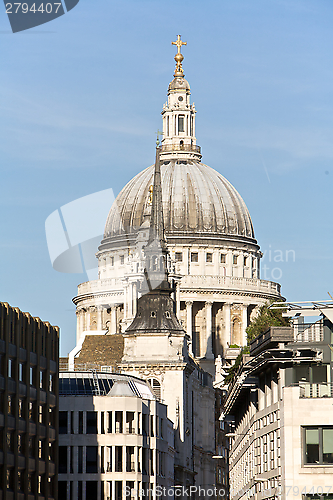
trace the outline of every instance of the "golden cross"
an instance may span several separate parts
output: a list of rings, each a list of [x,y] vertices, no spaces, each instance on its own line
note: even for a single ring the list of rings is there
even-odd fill
[[[181,39],[181,35],[177,35],[177,41],[173,42],[172,43],[171,41],[172,45],[176,45],[178,50],[176,56],[175,54],[174,58],[176,62],[176,67],[174,75],[175,77],[179,76],[183,78],[184,74],[182,67],[182,62],[184,58],[183,54],[181,52],[181,48],[183,45],[187,45],[187,42],[183,42]]]
[[[177,41],[173,42],[172,43],[171,41],[172,45],[176,45],[178,50],[178,52],[176,53],[180,54],[181,52],[181,48],[183,45],[187,45],[187,42],[183,42],[181,39],[181,35],[177,35]]]

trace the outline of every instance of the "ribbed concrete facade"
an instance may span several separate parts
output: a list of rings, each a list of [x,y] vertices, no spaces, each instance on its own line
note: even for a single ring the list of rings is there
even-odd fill
[[[58,370],[59,348],[59,328],[10,306],[6,303],[0,303],[0,350],[1,360],[0,395],[0,500],[52,500],[58,498],[57,483],[58,450],[57,446],[58,424]]]

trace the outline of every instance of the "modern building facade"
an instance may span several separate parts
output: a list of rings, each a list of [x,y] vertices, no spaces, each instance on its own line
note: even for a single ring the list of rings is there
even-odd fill
[[[118,374],[76,371],[60,373],[59,454],[59,497],[63,500],[95,500],[147,498],[156,498],[157,487],[169,489],[174,483],[174,436],[172,423],[167,416],[167,408],[155,395],[150,385],[137,378]]]
[[[284,304],[275,307],[287,307],[287,312],[293,319],[291,327],[272,327],[251,342],[250,355],[243,357],[243,362],[229,390],[224,409],[225,419],[234,421],[233,431],[229,434],[231,440],[229,460],[231,500],[250,499],[286,499],[305,500],[323,498],[333,498],[332,486],[333,474],[333,431],[332,408],[333,397],[332,382],[333,304],[322,303]],[[305,322],[310,316],[312,323]]]
[[[196,144],[195,106],[190,101],[190,86],[183,73],[182,64],[183,56],[180,52],[182,42],[179,36],[177,40],[176,68],[173,79],[168,88],[167,101],[162,110],[163,124],[163,136],[160,153],[161,167],[162,201],[166,242],[169,250],[169,270],[174,289],[176,312],[190,339],[190,352],[204,368],[214,374],[214,357],[220,355],[224,358],[229,345],[246,345],[245,330],[252,315],[256,313],[257,308],[269,299],[278,299],[280,295],[280,284],[260,279],[260,261],[262,254],[255,238],[251,217],[243,200],[234,187],[219,173],[201,162],[201,148]],[[79,285],[77,296],[73,300],[77,309],[77,346],[88,331],[124,332],[136,316],[136,305],[143,276],[144,260],[142,250],[148,241],[154,177],[154,166],[150,166],[141,172],[126,185],[115,200],[106,222],[104,236],[97,254],[99,270],[99,279]]]
[[[5,500],[52,500],[58,498],[57,485],[58,447],[57,439],[58,429],[58,371],[59,349],[59,329],[28,314],[10,306],[6,303],[0,303],[0,346],[1,364],[0,387],[0,499]]]

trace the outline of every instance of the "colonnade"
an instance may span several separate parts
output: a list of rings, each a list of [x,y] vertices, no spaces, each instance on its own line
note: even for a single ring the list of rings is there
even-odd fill
[[[176,313],[191,341],[189,348],[192,356],[213,360],[218,354],[222,354],[221,349],[234,344],[241,346],[246,344],[246,329],[249,319],[249,305],[229,301],[219,302],[212,300],[181,300],[180,288],[178,283],[175,291]],[[134,319],[136,312],[137,283],[133,281],[127,281],[124,288],[124,303],[110,304],[91,306],[77,309],[77,324],[78,340],[84,331],[107,331],[111,334],[125,331]],[[202,311],[199,320],[198,311]],[[251,309],[256,305],[252,305]]]
[[[185,320],[186,324],[185,329],[191,340],[190,349],[191,354],[197,357],[204,357],[207,359],[212,359],[219,354],[216,344],[218,343],[225,348],[229,345],[237,344],[239,346],[246,345],[246,329],[248,325],[248,305],[229,302],[220,303],[210,300],[205,301],[185,300],[185,315],[183,315],[183,325]],[[194,305],[198,305],[204,308],[204,322],[199,326],[195,319]],[[217,315],[213,311],[214,304],[218,305],[218,309],[222,309],[220,320],[217,320]],[[199,331],[199,339],[195,337]]]

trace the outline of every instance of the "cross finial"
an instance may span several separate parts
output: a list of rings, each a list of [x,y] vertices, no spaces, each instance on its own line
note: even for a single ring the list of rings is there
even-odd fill
[[[163,135],[163,132],[162,132],[158,129],[156,133],[157,135],[156,146],[159,147],[160,143],[160,135],[164,136]]]
[[[184,57],[181,53],[181,48],[183,45],[187,45],[187,42],[183,42],[181,39],[181,35],[177,35],[177,40],[173,42],[171,42],[172,44],[177,46],[177,53],[174,58],[176,62],[176,69],[174,74],[175,78],[177,76],[184,76],[184,74],[182,66],[182,62],[184,58]]]

